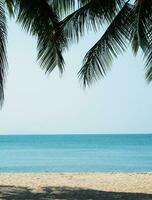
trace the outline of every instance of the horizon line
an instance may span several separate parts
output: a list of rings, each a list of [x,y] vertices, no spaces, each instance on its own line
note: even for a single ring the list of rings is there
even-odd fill
[[[22,136],[37,135],[151,135],[152,133],[152,132],[150,133],[149,131],[148,133],[144,132],[143,133],[141,132],[137,133],[139,132],[135,132],[131,133],[132,132],[127,133],[125,132],[119,133],[113,132],[115,133],[71,133],[73,132],[69,133],[23,133],[25,132],[21,133],[16,133],[12,132],[14,133],[0,133],[0,136],[18,136],[16,135]]]

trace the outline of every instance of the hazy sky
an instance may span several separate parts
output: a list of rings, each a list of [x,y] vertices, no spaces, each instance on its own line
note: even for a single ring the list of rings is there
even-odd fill
[[[61,79],[57,69],[50,76],[46,76],[36,61],[36,41],[25,33],[13,21],[8,24],[9,30],[8,45],[9,71],[5,93],[5,103],[3,108],[0,112],[0,134],[11,133],[22,133],[139,133],[152,133],[152,86],[147,84],[144,78],[144,65],[140,56],[134,58],[130,51],[115,61],[106,79],[99,81],[90,88],[84,91],[81,87],[76,74],[81,66],[82,59],[88,49],[100,36],[100,34],[91,34],[81,41],[80,45],[73,45],[70,51],[66,56],[66,70]]]

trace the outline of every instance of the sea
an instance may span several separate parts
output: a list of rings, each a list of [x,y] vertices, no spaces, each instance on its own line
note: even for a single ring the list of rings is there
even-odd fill
[[[77,134],[45,135],[0,135],[0,172],[152,172],[152,134]]]

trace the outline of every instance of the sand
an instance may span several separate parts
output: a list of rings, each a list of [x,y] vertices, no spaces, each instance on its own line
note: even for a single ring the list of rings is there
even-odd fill
[[[111,200],[115,199],[124,200],[152,200],[152,173],[0,173],[0,199],[7,200],[15,200],[20,199],[33,200],[31,199],[44,200],[64,199],[69,200],[92,200],[90,199]]]

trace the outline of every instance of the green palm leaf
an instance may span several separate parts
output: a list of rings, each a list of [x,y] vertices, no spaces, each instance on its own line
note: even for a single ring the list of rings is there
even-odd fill
[[[123,52],[126,48],[126,45],[131,36],[133,22],[130,19],[131,12],[133,11],[133,7],[129,4],[127,2],[115,18],[106,31],[100,39],[89,51],[86,55],[83,62],[83,65],[79,73],[79,76],[82,81],[84,86],[89,85],[96,80],[105,75],[107,71],[110,67],[113,60],[113,57],[117,57],[118,54]]]
[[[51,0],[53,1],[48,1],[51,6],[52,4],[52,6],[56,13],[57,13],[62,16],[64,16],[68,14],[74,10],[76,9],[76,4],[77,4],[76,0]]]
[[[61,16],[65,16],[69,14],[79,8],[87,4],[88,3],[89,3],[93,0],[48,0],[48,2],[51,6],[52,4],[52,6],[56,13],[57,13]]]
[[[143,0],[142,2],[140,1],[137,2],[140,7],[139,13],[140,17],[139,18],[140,24],[140,28],[138,32],[138,33],[140,37],[140,45],[143,51],[145,59],[146,59],[146,78],[149,82],[150,81],[152,80],[152,2],[147,0]]]
[[[13,16],[14,14],[14,0],[5,0],[5,3],[8,10],[10,16]]]
[[[109,23],[111,23],[111,22],[116,15],[119,10],[124,6],[125,2],[122,0],[101,0],[103,1],[97,0],[89,0],[91,1],[85,0],[83,1],[79,0],[80,8],[76,10],[76,11],[69,15],[61,22],[65,36],[68,38],[69,42],[78,41],[85,33],[85,32],[90,30],[97,31],[105,21]]]
[[[16,6],[17,21],[22,24],[23,28],[32,34],[32,35],[37,37],[38,41],[38,46],[37,44],[38,52],[38,59],[40,60],[42,68],[46,69],[46,72],[51,72],[57,65],[59,68],[60,72],[63,72],[64,60],[62,56],[62,50],[65,45],[65,41],[63,36],[61,32],[61,28],[59,24],[59,18],[54,12],[51,6],[46,1],[42,0],[16,0],[16,3],[15,8]]]
[[[92,12],[91,9],[91,3],[88,3],[71,14],[62,21],[61,24],[62,25],[64,34],[70,43],[74,41],[79,41],[79,40],[84,34],[86,30],[92,30],[96,31],[97,29],[99,25],[100,27],[101,21],[105,18],[101,17],[98,17],[95,12]]]
[[[4,98],[4,86],[5,82],[6,68],[7,64],[6,51],[6,40],[7,36],[6,21],[4,6],[3,2],[1,0],[0,3],[0,106],[2,106]]]

